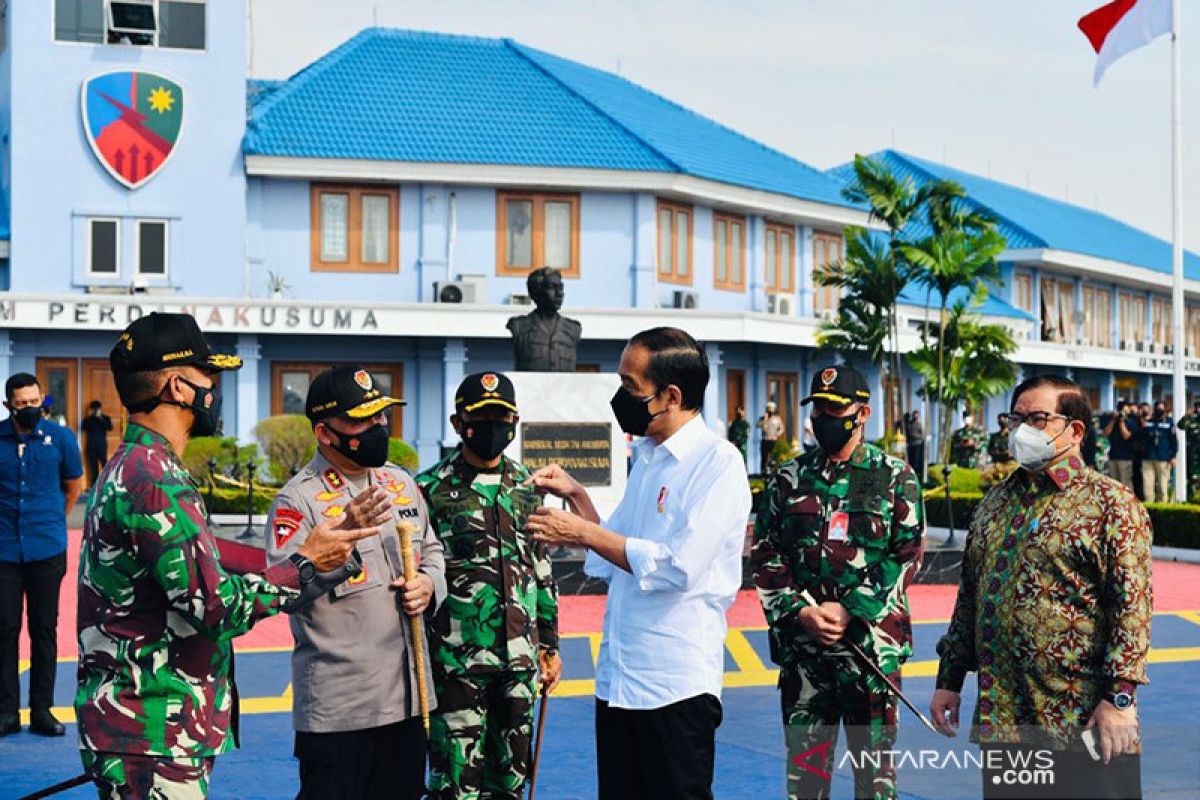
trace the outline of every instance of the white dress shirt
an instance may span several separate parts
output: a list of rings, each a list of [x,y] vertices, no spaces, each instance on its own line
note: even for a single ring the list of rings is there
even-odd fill
[[[742,553],[752,501],[745,466],[739,450],[709,430],[698,416],[660,445],[648,438],[636,443],[637,460],[629,476],[626,493],[603,527],[627,537],[626,554],[632,574],[588,551],[585,564],[586,574],[609,582],[602,638],[596,669],[596,697],[618,708],[650,710],[704,694],[721,695],[727,611],[742,583]]]

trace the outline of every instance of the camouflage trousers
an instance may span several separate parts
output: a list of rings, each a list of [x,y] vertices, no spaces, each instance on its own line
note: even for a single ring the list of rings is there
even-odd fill
[[[891,750],[896,742],[897,700],[874,674],[866,673],[849,657],[817,657],[781,670],[779,683],[787,753],[787,782],[789,798],[821,800],[829,797],[833,773],[838,765],[845,763],[853,767],[856,798],[892,799],[896,797],[895,769],[889,757],[879,752]],[[848,751],[842,762],[835,759],[840,725],[845,725]],[[899,686],[900,677],[898,672],[889,676]]]
[[[537,673],[532,671],[512,672],[500,671],[492,673],[438,677],[436,688],[438,707],[431,720],[429,755],[431,772],[429,796],[435,800],[520,800],[530,767],[534,703],[538,689]]]
[[[179,758],[175,759],[151,756],[119,753],[102,753],[84,749],[81,753],[84,769],[96,785],[100,800],[203,800],[208,797],[209,783],[213,767],[214,757]]]

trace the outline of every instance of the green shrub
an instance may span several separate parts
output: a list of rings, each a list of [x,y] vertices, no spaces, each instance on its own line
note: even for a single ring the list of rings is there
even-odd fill
[[[274,481],[281,484],[288,480],[312,458],[317,446],[311,423],[304,415],[276,415],[260,421],[253,431],[269,461],[269,474]]]
[[[951,466],[950,485],[952,494],[959,493],[979,493],[981,489],[981,475],[980,470]],[[927,476],[929,483],[938,486],[944,486],[944,481],[941,464],[930,464],[927,469]]]
[[[244,464],[248,458],[257,458],[258,450],[256,445],[237,446],[236,439],[229,437],[225,438],[213,437],[199,437],[188,440],[182,459],[183,464],[198,483],[204,484],[211,481],[210,459],[214,462],[217,474],[233,477],[242,473]]]
[[[951,498],[955,530],[965,530],[983,496],[981,492],[959,493],[952,492]],[[926,524],[931,527],[948,527],[948,517],[944,490],[926,492],[925,500]]]
[[[206,489],[202,492],[209,514],[246,514],[247,494],[245,490],[234,487],[223,487],[210,490]],[[256,485],[254,493],[254,514],[267,514],[274,499],[279,490],[273,487],[262,487]]]
[[[1151,518],[1154,530],[1154,545],[1195,549],[1200,549],[1200,505],[1192,504],[1167,504],[1151,503],[1146,506]]]
[[[410,445],[401,439],[390,438],[388,449],[388,461],[402,467],[411,474],[415,475],[419,470],[420,466],[418,452]]]

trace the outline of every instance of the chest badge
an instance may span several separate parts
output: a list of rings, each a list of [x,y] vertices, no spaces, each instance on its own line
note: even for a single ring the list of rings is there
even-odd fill
[[[367,580],[368,574],[368,568],[364,561],[361,566],[361,571],[356,575],[347,579],[347,583],[351,585],[361,585]]]
[[[343,491],[323,491],[314,495],[314,499],[320,502],[331,502],[340,498],[346,493]]]
[[[333,518],[340,516],[344,512],[344,508],[339,505],[331,505],[322,512],[324,517]]]
[[[665,513],[665,505],[669,495],[669,491],[666,486],[662,486],[658,495],[657,502],[657,513],[661,514]]]
[[[843,511],[834,511],[830,517],[827,540],[831,542],[846,542],[848,539],[848,532],[849,520],[847,512]]]
[[[323,481],[329,491],[340,491],[344,490],[346,486],[344,478],[332,467],[325,470],[322,474]]]

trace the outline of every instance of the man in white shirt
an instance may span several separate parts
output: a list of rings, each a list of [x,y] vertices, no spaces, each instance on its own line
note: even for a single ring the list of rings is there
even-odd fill
[[[622,384],[611,404],[622,430],[641,438],[625,495],[609,519],[602,523],[585,489],[558,466],[543,467],[531,479],[538,489],[565,499],[573,513],[543,506],[527,521],[536,538],[549,544],[587,547],[586,572],[609,582],[603,634],[596,670],[596,726],[600,800],[711,798],[716,729],[720,724],[726,614],[741,584],[742,557],[751,500],[744,462],[736,448],[710,431],[699,416],[710,372],[704,350],[688,333],[674,328],[655,328],[635,335],[623,350],[619,368]]]

